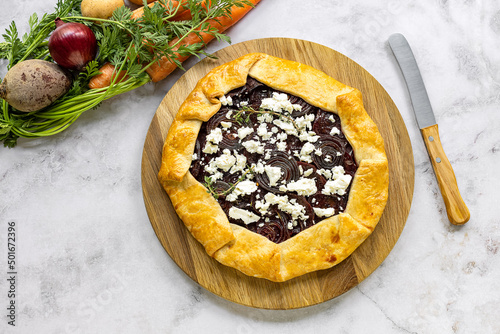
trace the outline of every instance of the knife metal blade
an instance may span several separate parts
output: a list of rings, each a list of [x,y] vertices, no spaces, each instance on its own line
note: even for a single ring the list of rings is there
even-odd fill
[[[421,129],[436,124],[435,118],[420,72],[412,51],[405,37],[401,34],[392,34],[389,39],[389,43],[403,74],[411,99],[412,104],[417,120],[418,124]]]
[[[432,164],[444,201],[450,222],[456,225],[461,225],[466,223],[470,218],[470,213],[460,194],[454,172],[450,163],[444,152],[439,136],[438,127],[420,72],[412,51],[405,37],[401,34],[394,34],[389,37],[389,44],[400,67],[404,77],[410,96],[415,115],[431,160]]]

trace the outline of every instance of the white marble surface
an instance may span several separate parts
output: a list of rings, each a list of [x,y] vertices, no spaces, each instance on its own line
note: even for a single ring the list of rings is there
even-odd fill
[[[161,99],[182,73],[177,72],[159,84],[151,84],[105,103],[97,110],[87,112],[67,131],[54,137],[32,141],[21,140],[15,149],[0,149],[0,333],[268,333],[500,333],[500,327],[500,222],[497,212],[500,202],[498,167],[500,163],[500,3],[490,0],[379,1],[263,0],[250,14],[228,32],[234,43],[261,37],[293,37],[324,44],[352,58],[377,78],[394,100],[404,118],[412,142],[416,169],[413,203],[406,226],[398,242],[384,263],[364,282],[339,298],[305,309],[286,311],[267,311],[240,306],[209,293],[188,278],[163,250],[148,220],[141,193],[140,166],[143,144],[149,124]],[[408,95],[399,70],[386,42],[389,34],[402,32],[413,47],[439,123],[443,145],[452,164],[463,196],[471,212],[471,220],[463,228],[449,225],[441,196],[412,112]],[[8,220],[17,222],[18,295],[16,299],[18,314],[15,329],[7,325],[6,238]],[[19,0],[3,7],[0,13],[0,27],[3,31],[14,19],[24,32],[31,12],[51,11],[56,0]],[[224,47],[224,43],[211,43],[209,49],[214,51]],[[197,62],[193,59],[186,63],[189,67]]]

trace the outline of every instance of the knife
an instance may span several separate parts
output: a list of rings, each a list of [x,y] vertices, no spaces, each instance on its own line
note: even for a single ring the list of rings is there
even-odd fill
[[[450,163],[444,152],[439,136],[438,127],[420,72],[412,51],[406,39],[402,34],[397,33],[389,36],[389,44],[400,67],[404,77],[410,96],[416,119],[423,137],[441,192],[446,207],[448,218],[452,224],[459,225],[465,224],[470,219],[470,213],[460,194],[454,172]]]

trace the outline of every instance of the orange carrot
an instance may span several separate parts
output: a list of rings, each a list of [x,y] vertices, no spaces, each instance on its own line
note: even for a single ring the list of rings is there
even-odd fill
[[[137,5],[143,5],[143,1],[141,0],[128,0],[131,2]],[[147,2],[148,4],[154,1],[155,0],[147,0]]]
[[[230,17],[220,17],[215,20],[208,20],[210,26],[215,28],[221,33],[233,25],[249,12],[252,7],[247,5],[248,6],[240,7],[233,6]],[[150,66],[147,70],[147,72],[150,76],[153,82],[158,82],[166,77],[177,68],[177,65],[166,57],[162,57],[160,61]],[[190,34],[181,41],[182,45],[190,45],[202,42],[205,44],[213,40],[214,36],[208,33],[203,32],[198,35],[194,33]],[[176,54],[177,60],[182,62],[189,58],[189,56],[182,56]],[[250,0],[251,3],[255,5],[261,1],[259,0]],[[178,39],[174,39],[169,44],[174,46]]]
[[[215,19],[207,21],[211,27],[215,28],[221,33],[236,23],[252,9],[252,6],[246,5],[242,7],[232,6],[230,17],[219,17]],[[166,57],[162,57],[159,62],[154,63],[146,70],[153,82],[158,82],[166,77],[177,68],[177,65]],[[89,88],[93,89],[106,87],[110,85],[112,80],[111,76],[115,67],[107,62],[100,70],[101,74],[93,77],[90,81]],[[206,32],[202,32],[197,34],[193,33],[189,34],[181,41],[181,45],[187,46],[202,42],[205,44],[214,39],[214,36]],[[132,18],[142,17],[144,9],[140,8],[133,12]],[[190,55],[182,56],[174,52],[174,54],[179,62],[184,62]],[[168,43],[171,46],[175,45],[179,39],[177,38]],[[255,6],[261,0],[248,0]],[[172,0],[175,7],[179,2]],[[152,6],[154,2],[148,5]],[[191,17],[189,12],[189,18]]]
[[[92,77],[88,85],[90,89],[94,89],[101,88],[109,86],[116,75],[116,72],[113,76],[113,71],[115,70],[115,66],[110,63],[106,63],[98,70],[102,73]],[[125,76],[125,71],[122,71],[116,80],[119,81]]]
[[[144,7],[140,7],[132,12],[132,16],[131,17],[132,19],[136,19],[142,17],[144,11]],[[176,19],[177,17],[186,11],[184,8],[180,8],[177,13],[172,19]],[[174,8],[178,6],[179,5],[179,1],[173,0],[171,0],[172,5]],[[156,2],[157,1],[151,2],[148,0],[148,7],[152,8]],[[185,4],[188,0],[182,0],[181,2],[181,6]]]

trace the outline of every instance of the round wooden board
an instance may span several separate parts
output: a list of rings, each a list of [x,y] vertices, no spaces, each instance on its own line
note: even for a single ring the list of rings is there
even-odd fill
[[[388,255],[402,232],[410,209],[414,185],[414,163],[410,140],[403,120],[391,98],[379,83],[363,68],[345,56],[325,46],[301,40],[281,38],[269,38],[244,42],[227,47],[215,53],[218,59],[204,59],[184,74],[169,91],[161,103],[151,123],[145,142],[142,160],[142,183],[145,205],[152,225],[161,243],[170,256],[189,277],[211,292],[230,301],[249,306],[268,309],[293,309],[317,304],[331,299],[351,289],[373,272]],[[345,260],[333,268],[312,273],[281,283],[246,276],[238,271],[220,264],[206,253],[204,249],[191,235],[176,214],[166,193],[160,185],[157,176],[161,163],[162,147],[170,125],[179,107],[201,78],[215,67],[250,52],[262,52],[275,56],[304,63],[323,71],[340,82],[359,89],[363,94],[365,108],[377,125],[384,139],[389,162],[390,176],[389,199],[381,220],[369,238]]]

